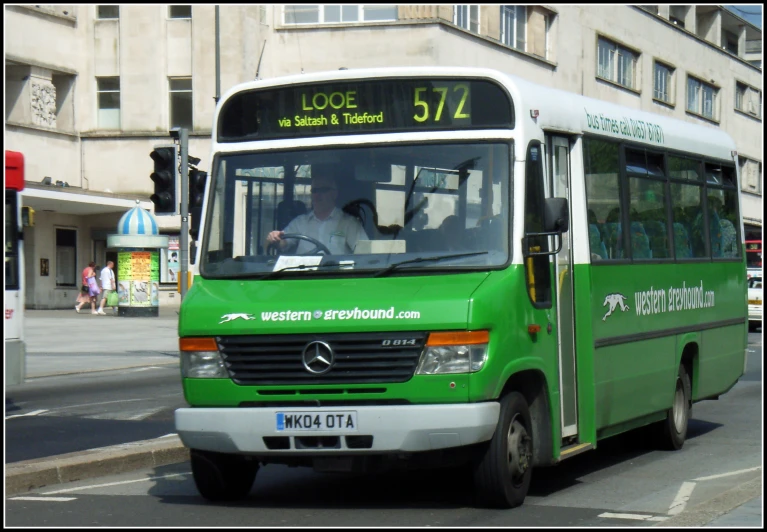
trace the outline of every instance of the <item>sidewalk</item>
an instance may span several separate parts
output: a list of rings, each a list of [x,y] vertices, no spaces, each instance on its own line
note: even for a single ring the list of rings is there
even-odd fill
[[[177,306],[160,307],[160,315],[155,318],[134,318],[91,315],[89,309],[78,314],[73,310],[25,310],[25,326],[27,346],[27,380],[54,375],[123,369],[131,367],[164,364],[178,365]],[[188,451],[181,443],[177,436],[173,436],[11,464],[6,466],[6,496],[18,494],[48,485],[188,461]],[[762,479],[757,479],[722,494],[713,500],[687,510],[655,526],[763,528]],[[110,339],[109,348],[104,345],[105,337]]]
[[[178,306],[160,307],[159,317],[120,317],[107,310],[104,316],[91,314],[90,308],[83,308],[78,315],[73,308],[68,310],[26,310],[24,316],[26,351],[26,380],[64,374],[123,369],[132,367],[163,364],[178,364]]]
[[[26,351],[26,384],[36,379],[60,375],[106,371],[157,365],[179,366],[178,341],[178,306],[160,306],[159,317],[117,317],[107,310],[105,316],[91,314],[90,308],[83,308],[79,314],[73,309],[63,310],[26,310],[24,316]],[[171,437],[160,438],[38,459],[6,464],[6,496],[27,492],[42,487],[80,479],[94,478],[187,461],[189,452],[175,435]],[[6,394],[24,385],[6,386]]]

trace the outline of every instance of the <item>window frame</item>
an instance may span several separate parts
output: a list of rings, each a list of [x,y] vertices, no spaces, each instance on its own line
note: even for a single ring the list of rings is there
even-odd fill
[[[618,185],[621,231],[618,237],[622,239],[624,257],[592,260],[591,265],[607,265],[637,263],[704,262],[739,262],[743,260],[741,247],[737,246],[737,256],[713,256],[709,231],[710,218],[709,191],[722,190],[736,195],[735,210],[735,219],[742,221],[742,209],[736,197],[740,192],[737,185],[737,174],[739,170],[733,162],[715,159],[698,154],[669,149],[661,149],[627,141],[618,141],[614,139],[589,133],[584,136],[584,187],[588,187],[588,176],[591,172],[587,164],[589,160],[586,151],[589,140],[607,142],[618,146]],[[631,180],[637,177],[664,183],[666,222],[666,228],[670,256],[662,258],[635,258],[631,247],[630,222],[631,199],[630,194]],[[703,256],[677,257],[673,225],[675,221],[673,210],[674,206],[671,189],[673,185],[697,186],[699,190],[699,204],[704,229],[702,236],[705,250]],[[626,150],[650,153],[663,156],[663,176],[640,176],[626,170]],[[717,165],[731,169],[736,179],[735,183],[726,183],[716,184],[708,182],[704,171],[707,165]],[[669,165],[669,157],[685,159],[691,161],[693,167],[697,167],[697,178],[672,177]],[[740,224],[733,222],[736,232],[736,242],[741,243],[743,238]],[[584,188],[586,203],[586,210],[590,210],[588,190]]]
[[[167,17],[169,20],[182,19],[182,20],[187,19],[191,19],[192,17],[193,5],[168,5]],[[175,8],[180,8],[184,7],[189,7],[189,16],[183,15],[184,16],[173,15],[172,10]]]
[[[719,97],[720,87],[705,81],[699,77],[688,73],[687,75],[685,111],[690,114],[714,122],[719,123],[720,109],[720,99]],[[713,96],[713,100],[711,104],[712,110],[711,116],[705,115],[705,97],[706,95],[704,91],[707,88],[711,89]],[[691,82],[695,82],[698,86],[695,90],[696,94],[696,104],[700,101],[700,105],[696,105],[696,109],[691,109]]]
[[[56,265],[55,284],[56,288],[65,288],[69,289],[74,288],[79,288],[81,279],[79,279],[81,272],[78,272],[77,266],[78,248],[78,228],[72,227],[54,225],[54,245],[56,257]],[[74,251],[72,255],[72,269],[73,283],[59,282],[60,269],[62,266],[59,254],[58,235],[58,231],[69,231],[74,233],[74,246],[60,246],[73,249]]]
[[[527,236],[545,231],[544,225],[546,193],[546,170],[544,166],[546,157],[543,142],[534,139],[529,142],[526,148],[525,175],[524,222],[524,234],[522,254],[525,269],[526,291],[530,302],[535,309],[551,309],[553,305],[553,285],[550,267],[551,263],[549,236]],[[536,255],[528,255],[525,246],[531,246],[537,243],[540,247]],[[535,148],[538,152],[536,161],[532,155]],[[537,296],[533,299],[533,290]],[[530,284],[531,277],[534,284]]]
[[[738,154],[738,164],[741,183],[740,189],[745,192],[754,194],[761,195],[763,190],[761,172],[761,161],[745,156]],[[748,163],[755,165],[755,169],[754,170],[757,175],[755,180],[756,184],[756,188],[754,189],[750,188],[747,183],[744,171],[745,168]]]
[[[759,89],[737,79],[735,79],[735,102],[734,109],[753,118],[761,120],[762,116],[762,91]],[[753,93],[755,95],[747,99],[750,105],[753,103],[753,99],[758,99],[754,111],[749,110],[743,103],[744,100],[749,93]]]
[[[676,105],[676,101],[675,97],[676,93],[676,67],[664,61],[653,58],[653,100],[672,107]],[[659,66],[665,69],[668,75],[666,80],[667,86],[667,93],[668,99],[659,98],[657,85],[658,77],[658,68]]]
[[[526,5],[500,5],[500,39],[503,44],[511,48],[522,51],[527,51],[528,15]],[[520,22],[520,10],[522,14],[522,28],[524,34],[521,39],[521,47],[519,46],[520,40],[518,33]],[[545,28],[545,38],[548,39],[548,28]],[[513,21],[509,23],[509,18],[507,14],[512,15]],[[548,15],[544,23],[546,26],[549,22]],[[510,26],[511,32],[508,31]]]
[[[465,30],[478,35],[480,34],[481,14],[481,5],[474,4],[453,5],[453,18],[452,22],[458,27]],[[467,22],[466,26],[463,25],[459,19],[459,10],[466,10],[463,14]],[[476,26],[476,32],[472,27],[473,21]]]
[[[321,5],[298,4],[296,5],[282,5],[282,24],[289,27],[315,24],[320,25],[346,24],[380,22],[389,22],[398,20],[398,4],[355,4]],[[287,19],[289,12],[285,9],[294,7],[316,7],[317,20],[305,22],[289,22]],[[394,9],[394,18],[388,19],[366,19],[365,15],[367,7],[372,7],[380,9],[387,7]],[[339,7],[340,20],[334,20],[330,21],[326,20],[326,7]],[[344,8],[356,7],[356,20],[343,20]],[[314,9],[306,9],[306,13],[313,13]]]
[[[176,77],[168,77],[168,87],[169,109],[168,107],[169,128],[180,127],[184,127],[191,131],[193,130],[194,122],[194,109],[193,78],[190,76],[180,76]],[[189,126],[185,125],[175,124],[173,120],[173,111],[174,107],[173,102],[173,94],[189,93],[190,97],[189,110]],[[188,80],[190,84],[190,89],[172,89],[173,81],[185,81]]]
[[[121,129],[121,84],[121,80],[120,76],[103,76],[99,77],[96,77],[96,90],[97,96],[96,100],[97,114],[97,125],[98,129]],[[102,107],[101,96],[103,94],[114,94],[117,93],[117,105],[116,109],[118,110],[117,127],[108,127],[102,123],[102,111],[116,108]],[[104,89],[100,88],[100,81],[117,80],[118,89]]]
[[[636,93],[640,93],[640,75],[639,71],[641,51],[629,47],[615,40],[597,33],[596,52],[596,77],[600,79]],[[622,81],[625,74],[625,68],[620,65],[624,61],[627,53],[630,57],[631,73],[631,85],[628,85]],[[604,55],[602,50],[606,51],[608,59],[607,69],[603,67],[601,59]]]
[[[119,20],[120,16],[119,15],[119,5],[96,5],[96,20]],[[112,8],[117,8],[117,16],[102,16],[101,11],[101,7]]]

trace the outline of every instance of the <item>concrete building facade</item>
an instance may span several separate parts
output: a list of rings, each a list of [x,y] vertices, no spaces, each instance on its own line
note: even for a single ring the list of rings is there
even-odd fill
[[[223,5],[219,7],[220,93],[243,81],[342,68],[397,66],[471,66],[496,68],[542,84],[726,131],[738,145],[746,239],[762,239],[762,108],[761,30],[719,6],[417,5]],[[24,204],[36,210],[34,227],[24,228],[27,308],[66,308],[74,303],[81,270],[91,259],[102,265],[110,257],[105,243],[121,216],[138,201],[150,210],[152,160],[148,157],[154,146],[171,143],[168,131],[176,125],[190,130],[189,154],[201,159],[200,169],[210,169],[210,137],[217,93],[215,6],[211,5],[34,5],[5,5],[6,149],[23,152],[27,166]],[[179,247],[180,216],[159,216],[160,231],[172,242],[161,258],[162,304],[179,302],[170,254]],[[47,258],[51,274],[43,276],[37,265]]]

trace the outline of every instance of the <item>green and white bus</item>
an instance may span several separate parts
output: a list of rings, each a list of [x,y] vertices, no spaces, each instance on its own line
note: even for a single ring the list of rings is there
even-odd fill
[[[183,389],[189,407],[175,411],[176,432],[190,450],[193,475],[201,495],[213,501],[246,497],[260,466],[276,463],[335,471],[359,471],[391,466],[464,464],[472,469],[479,504],[497,507],[520,506],[527,494],[533,467],[552,465],[597,446],[599,440],[642,426],[666,449],[682,448],[694,401],[716,398],[733,387],[744,372],[747,335],[747,287],[735,144],[723,131],[541,86],[489,69],[435,67],[344,70],[250,82],[235,86],[220,101],[214,118],[211,176],[206,191],[192,285],[180,308],[179,328]],[[310,242],[307,251],[282,251],[267,240],[270,231],[283,230],[295,217],[313,217],[311,177],[333,174],[337,216],[354,218],[365,230],[343,253],[315,235],[288,232],[283,239]],[[340,225],[326,230],[331,239],[347,237]]]

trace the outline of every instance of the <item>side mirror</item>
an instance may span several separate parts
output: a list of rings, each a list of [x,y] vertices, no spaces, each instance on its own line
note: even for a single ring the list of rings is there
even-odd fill
[[[569,209],[567,199],[563,198],[548,198],[545,200],[544,213],[544,231],[549,232],[566,233],[569,229]]]

